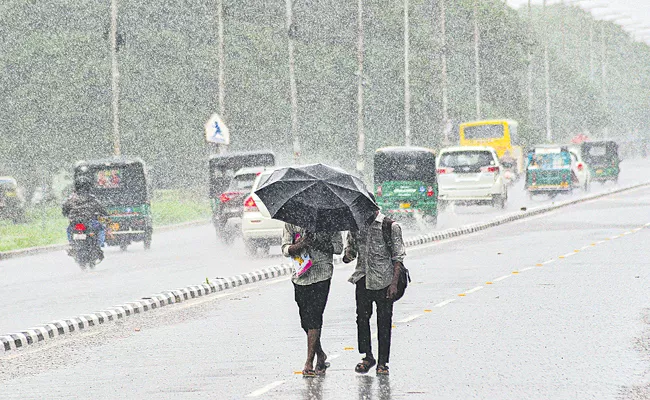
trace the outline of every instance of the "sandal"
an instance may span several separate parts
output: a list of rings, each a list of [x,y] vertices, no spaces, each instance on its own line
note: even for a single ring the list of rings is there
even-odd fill
[[[357,364],[355,368],[355,372],[363,374],[367,373],[376,363],[376,360],[373,358],[363,357],[362,362]]]
[[[389,373],[389,368],[386,364],[377,366],[376,371],[377,375],[388,375]]]
[[[327,361],[320,365],[317,364],[315,370],[315,374],[318,375],[324,375],[326,372],[327,368],[331,367],[330,366],[330,363]]]
[[[315,377],[316,375],[316,374],[315,370],[311,369],[304,369],[302,372],[303,377]]]

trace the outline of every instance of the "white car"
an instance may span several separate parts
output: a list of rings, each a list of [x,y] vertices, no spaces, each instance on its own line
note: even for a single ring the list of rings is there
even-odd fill
[[[254,192],[265,182],[277,168],[267,168],[259,174],[253,183],[251,191],[245,198],[241,226],[242,234],[245,247],[247,254],[252,255],[256,255],[259,248],[266,254],[271,246],[281,244],[284,222],[278,220],[272,219],[266,207]]]
[[[497,207],[504,208],[507,200],[507,185],[503,170],[494,148],[481,146],[462,146],[445,148],[440,151],[436,164],[439,193],[439,206],[443,209],[448,203],[473,204],[490,204]]]
[[[568,149],[571,155],[572,162],[571,165],[572,171],[578,181],[574,185],[581,189],[587,193],[591,187],[591,183],[592,179],[589,166],[582,158],[580,149],[575,147],[569,147]]]

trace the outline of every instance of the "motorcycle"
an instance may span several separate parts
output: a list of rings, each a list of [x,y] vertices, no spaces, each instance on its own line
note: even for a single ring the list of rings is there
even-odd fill
[[[519,177],[519,176],[516,170],[516,166],[514,163],[510,162],[502,162],[502,164],[504,171],[504,178],[508,186],[512,186],[513,185],[518,181]]]
[[[83,269],[89,268],[93,269],[99,261],[103,260],[103,253],[100,247],[99,232],[86,223],[80,222],[75,222],[70,224],[69,228],[70,232],[70,247],[68,254],[73,257],[79,266]]]

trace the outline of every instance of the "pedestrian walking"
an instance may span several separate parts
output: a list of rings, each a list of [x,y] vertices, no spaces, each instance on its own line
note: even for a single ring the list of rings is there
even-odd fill
[[[357,265],[349,281],[356,285],[355,295],[356,303],[358,346],[359,352],[365,355],[360,363],[356,365],[355,371],[359,373],[366,373],[377,363],[376,373],[380,375],[387,375],[389,371],[388,365],[390,352],[393,306],[398,290],[398,283],[400,271],[405,255],[405,249],[400,225],[391,220],[378,210],[373,217],[360,230],[349,233],[343,260],[346,264],[357,258]],[[379,349],[379,356],[377,361],[372,353],[370,320],[373,312],[373,303],[375,303],[377,312],[377,334]]]
[[[329,365],[320,340],[323,321],[323,315],[329,293],[331,280],[333,273],[333,255],[343,253],[343,243],[341,233],[318,232],[314,233],[292,224],[286,223],[283,232],[282,251],[285,256],[292,258],[296,267],[292,279],[294,288],[295,300],[298,305],[301,325],[307,336],[307,358],[302,372],[304,377],[312,377],[318,374],[324,374]],[[316,357],[316,365],[314,369],[314,361]]]

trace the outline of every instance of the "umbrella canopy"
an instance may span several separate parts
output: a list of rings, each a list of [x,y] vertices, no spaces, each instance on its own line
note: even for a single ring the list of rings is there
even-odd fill
[[[276,170],[269,178],[255,193],[262,201],[268,210],[272,218],[284,221],[304,228],[312,232],[330,232],[350,230],[359,230],[374,214],[379,208],[371,198],[365,185],[360,179],[340,169],[321,164],[313,164],[299,167],[287,167]]]

